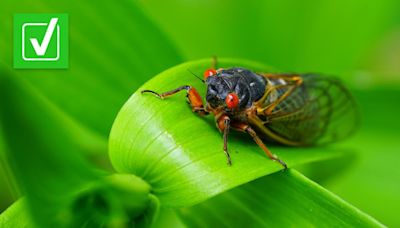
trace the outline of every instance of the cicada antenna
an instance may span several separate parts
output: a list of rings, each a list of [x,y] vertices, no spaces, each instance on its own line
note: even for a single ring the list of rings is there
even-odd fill
[[[187,69],[190,73],[204,83],[205,83],[205,80],[204,80],[193,72],[191,70]]]

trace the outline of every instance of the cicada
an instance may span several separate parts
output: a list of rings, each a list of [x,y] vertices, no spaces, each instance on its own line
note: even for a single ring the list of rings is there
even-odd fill
[[[184,85],[169,91],[160,93],[150,90],[143,90],[142,93],[150,92],[162,99],[183,90],[187,92],[187,99],[192,111],[202,116],[213,114],[215,118],[216,126],[223,135],[223,150],[226,156],[228,165],[231,165],[231,158],[228,149],[228,136],[230,129],[248,133],[269,158],[280,163],[286,169],[286,163],[280,159],[268,149],[264,142],[274,142],[290,146],[308,146],[336,141],[347,137],[356,129],[358,114],[354,100],[348,89],[337,78],[313,74],[279,73],[262,73],[239,67],[217,69],[213,67],[204,71],[204,80],[200,79],[207,85],[206,103],[204,104],[200,95],[196,89],[190,85]]]

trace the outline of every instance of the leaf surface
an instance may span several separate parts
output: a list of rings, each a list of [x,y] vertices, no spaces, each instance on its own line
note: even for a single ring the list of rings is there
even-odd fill
[[[259,179],[237,188],[231,190],[193,207],[179,210],[180,216],[189,227],[207,227],[211,226],[220,227],[269,227],[278,225],[284,227],[382,227],[384,226],[371,217],[310,180],[295,170],[288,170],[285,172],[279,172]],[[208,219],[200,219],[206,217]]]

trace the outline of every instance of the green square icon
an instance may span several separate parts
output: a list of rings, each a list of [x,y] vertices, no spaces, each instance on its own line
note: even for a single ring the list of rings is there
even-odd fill
[[[68,68],[68,14],[14,14],[14,68],[27,69],[31,69],[36,68],[41,69],[52,68],[50,69],[59,68],[63,69]]]

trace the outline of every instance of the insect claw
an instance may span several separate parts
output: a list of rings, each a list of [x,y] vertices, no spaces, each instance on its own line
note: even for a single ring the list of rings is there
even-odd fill
[[[284,168],[285,169],[287,169],[287,164],[283,161],[280,159],[279,159],[277,155],[273,154],[272,160],[273,159],[275,161],[276,161],[281,164]]]
[[[287,164],[281,160],[277,158],[276,161],[277,161],[285,168],[283,169],[287,169]]]
[[[226,156],[227,161],[227,165],[230,166],[232,165],[231,159],[229,154],[228,151],[224,150],[224,152]]]
[[[232,163],[230,157],[227,157],[227,164],[228,166],[232,166]]]

